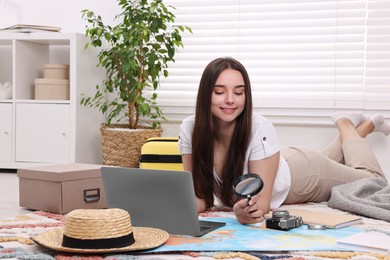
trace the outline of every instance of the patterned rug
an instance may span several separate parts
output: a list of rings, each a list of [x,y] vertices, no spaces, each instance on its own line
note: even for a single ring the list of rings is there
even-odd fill
[[[390,260],[390,255],[384,255],[372,253],[353,252],[343,251],[313,251],[271,252],[254,252],[248,251],[244,252],[224,251],[192,252],[161,252],[139,255],[128,253],[130,254],[90,255],[74,255],[53,251],[38,245],[33,242],[30,237],[48,230],[59,227],[64,225],[64,216],[40,211],[37,211],[11,218],[0,220],[0,259],[37,259],[41,260],[50,259],[66,260],[64,259],[81,260],[104,259],[114,260],[135,259],[196,259],[200,260],[205,259],[263,259],[267,260],[276,259],[296,260],[305,259],[311,260],[328,259],[379,260],[379,259]],[[366,218],[363,218],[363,223],[357,226],[367,231],[381,231],[390,234],[390,223],[383,221]],[[299,205],[283,206],[284,209],[301,208],[309,208],[313,210],[325,212],[338,212],[338,210],[332,209],[323,204],[297,204]],[[227,212],[221,213],[210,212],[202,215],[205,216],[212,216],[232,217],[231,213]]]

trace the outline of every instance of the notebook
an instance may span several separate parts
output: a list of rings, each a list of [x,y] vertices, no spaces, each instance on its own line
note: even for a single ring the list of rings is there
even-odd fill
[[[363,232],[354,234],[337,240],[337,245],[340,247],[354,250],[385,254],[383,255],[390,254],[390,236],[384,233],[373,231],[368,232]]]
[[[191,172],[186,171],[162,170],[141,169],[137,168],[111,167],[104,166],[101,170],[106,197],[109,208],[122,208],[129,212],[133,226],[140,226],[160,228],[171,234],[180,235],[201,236],[226,224],[223,222],[200,220],[199,221]]]
[[[304,209],[292,209],[287,211],[292,215],[301,216],[303,220],[304,224],[320,224],[324,225],[328,228],[332,229],[336,229],[356,224],[362,223],[362,219],[360,216],[348,214],[325,212],[316,211]]]

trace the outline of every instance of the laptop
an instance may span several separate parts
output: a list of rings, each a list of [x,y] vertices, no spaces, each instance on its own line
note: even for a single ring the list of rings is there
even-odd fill
[[[199,220],[191,172],[186,171],[162,170],[158,170],[134,168],[112,167],[104,166],[101,170],[107,202],[109,208],[121,208],[129,212],[133,226],[142,226],[159,228],[166,231],[171,234],[178,235],[201,236],[226,224],[222,222]]]

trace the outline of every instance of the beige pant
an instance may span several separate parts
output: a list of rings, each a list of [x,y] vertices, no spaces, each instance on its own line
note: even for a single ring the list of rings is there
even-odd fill
[[[291,204],[307,202],[321,202],[329,200],[332,187],[364,178],[378,176],[385,177],[378,162],[365,138],[352,138],[341,145],[341,141],[337,139],[327,146],[323,151],[319,152],[300,147],[287,147],[281,149],[281,155],[286,159],[290,169],[291,175],[291,187],[288,196],[283,204]]]

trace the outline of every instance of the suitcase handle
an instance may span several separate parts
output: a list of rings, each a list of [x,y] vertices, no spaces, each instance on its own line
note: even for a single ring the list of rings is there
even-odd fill
[[[94,189],[88,189],[83,191],[84,196],[84,201],[87,203],[96,202],[100,200],[100,189],[98,188]]]

